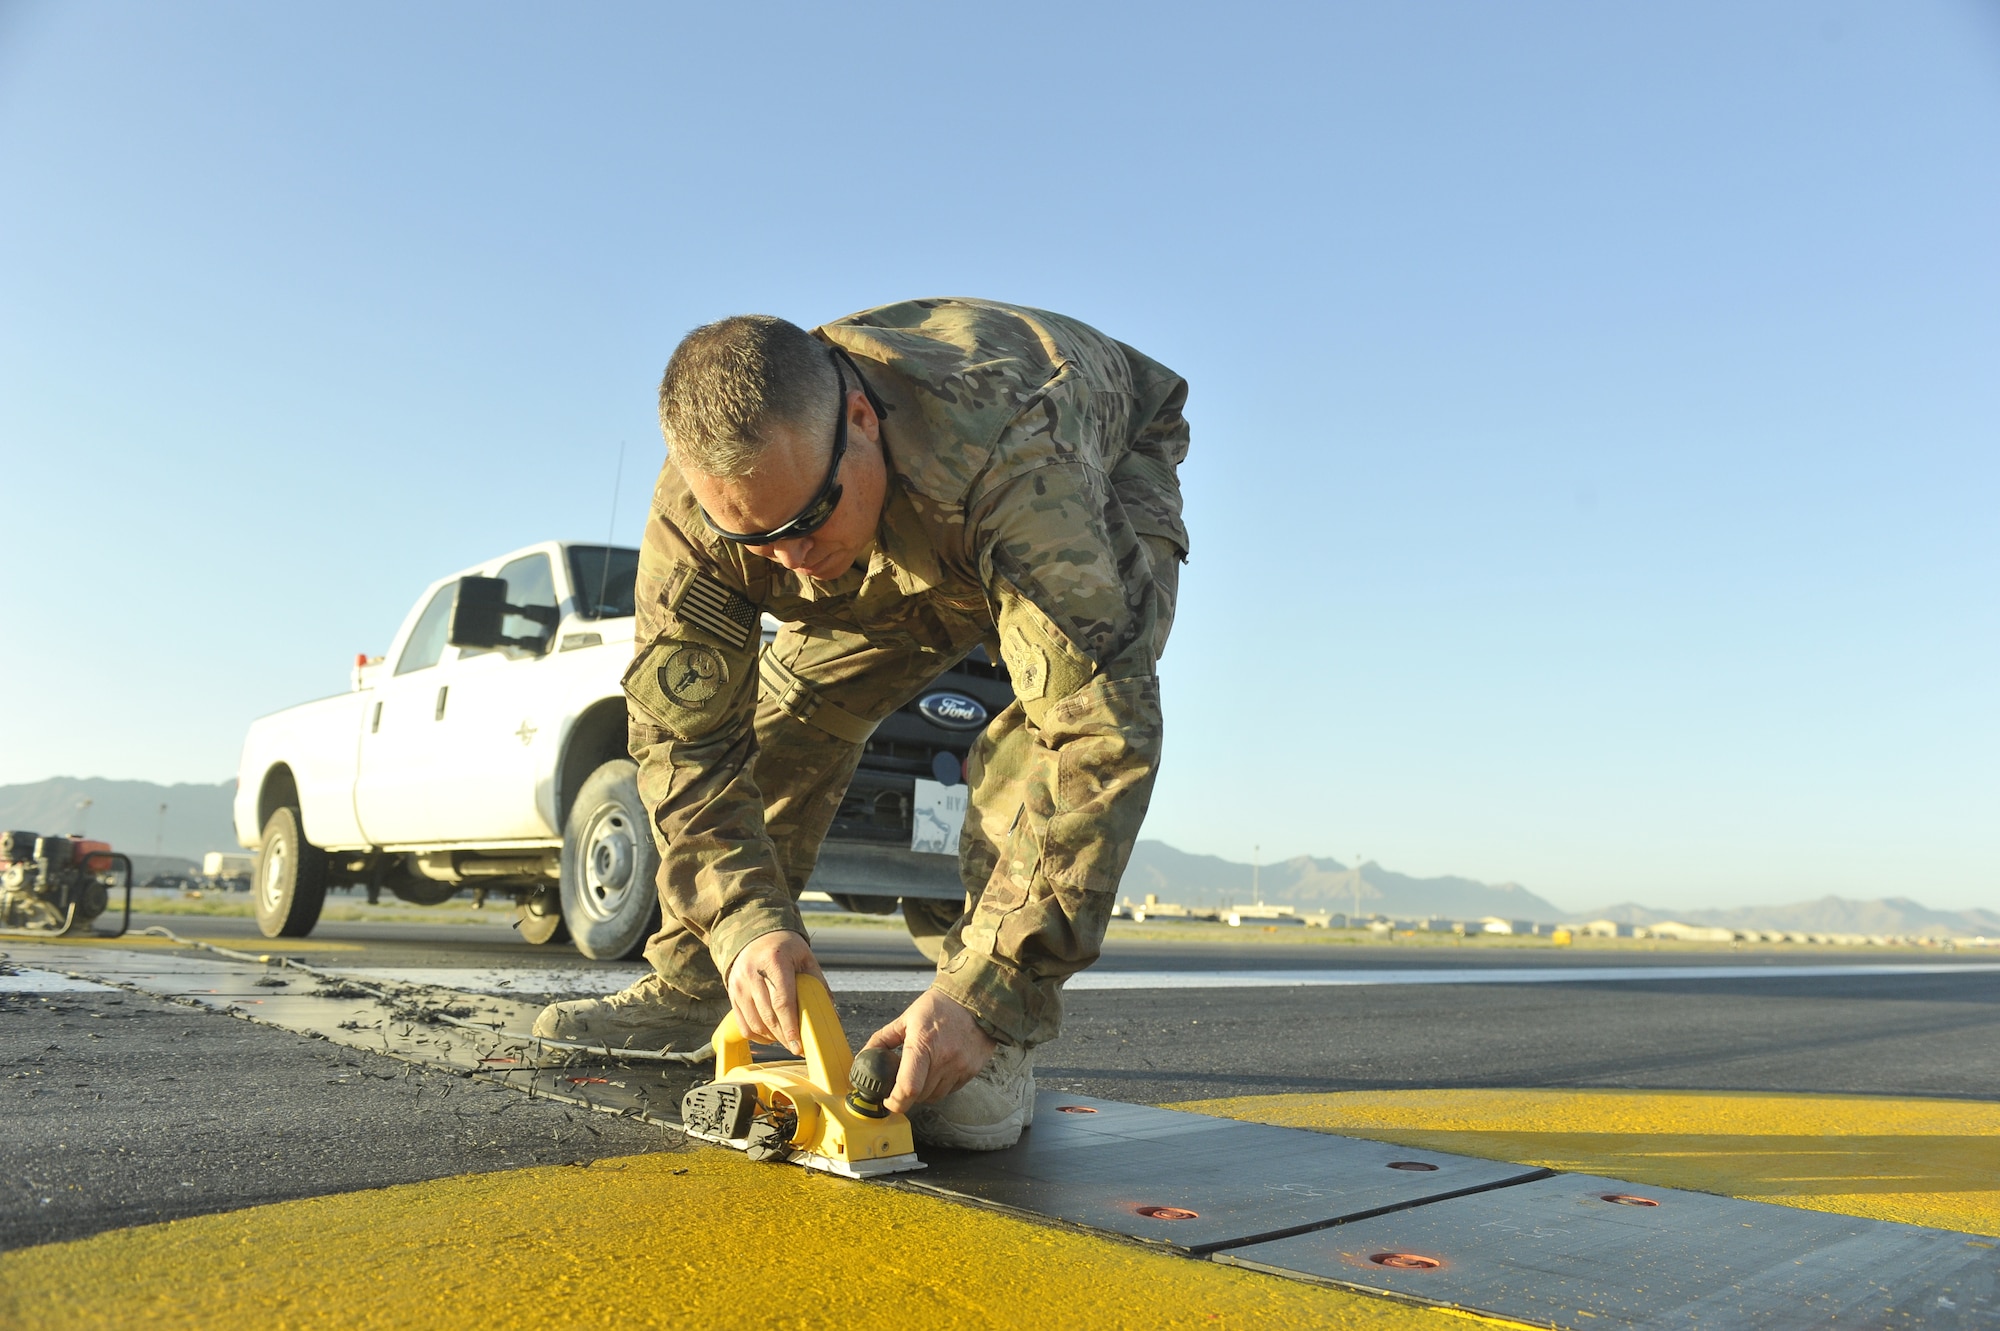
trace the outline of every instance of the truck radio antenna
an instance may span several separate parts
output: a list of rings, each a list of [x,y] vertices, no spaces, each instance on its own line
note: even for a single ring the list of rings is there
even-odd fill
[[[607,537],[602,560],[599,593],[593,608],[593,618],[602,614],[608,581],[612,542],[615,535],[616,510],[622,479],[622,461],[626,443],[621,439],[615,476],[610,514],[607,525]]]

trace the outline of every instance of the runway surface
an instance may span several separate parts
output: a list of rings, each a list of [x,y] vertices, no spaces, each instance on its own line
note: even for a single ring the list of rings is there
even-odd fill
[[[2000,975],[1986,958],[1815,951],[1803,955],[1335,945],[1209,929],[1184,936],[1113,937],[1091,983],[1071,985],[1064,1038],[1039,1053],[1043,1089],[1138,1103],[1188,1103],[1209,1112],[1631,1178],[1753,1197],[1824,1194],[1854,1215],[1858,1196],[1889,1197],[1919,1223],[1974,1229],[2000,1173],[2000,1124],[1977,1107],[2000,1100]],[[27,1256],[63,1239],[182,1232],[127,1227],[181,1217],[229,1233],[237,1218],[392,1194],[356,1190],[407,1184],[431,1198],[497,1198],[469,1180],[499,1172],[527,1187],[543,1165],[594,1174],[598,1160],[666,1187],[700,1176],[722,1190],[811,1187],[710,1164],[656,1127],[528,1097],[495,1085],[87,980],[92,962],[36,967],[37,944],[0,944],[0,1030],[6,1037],[0,1063],[0,1246]],[[523,1021],[545,994],[602,991],[634,972],[522,944],[501,926],[346,922],[283,948],[327,970],[454,982],[467,993],[519,994],[505,1009]],[[896,929],[845,924],[815,931],[850,1038],[857,1042],[906,1003],[927,968]],[[1643,1139],[1699,1136],[1724,1102],[1777,1105],[1760,1126],[1663,1161],[1633,1147],[1636,1105],[1655,1116]],[[1313,1305],[1328,1324],[1405,1325],[1410,1310],[1367,1301]],[[1293,1297],[1201,1274],[1200,1289],[1297,1320]],[[1847,1133],[1851,1143],[1815,1150],[1819,1173],[1871,1172],[1875,1182],[1800,1185],[1797,1140],[1822,1143]],[[245,920],[167,920],[182,934],[263,950]],[[126,939],[98,951],[142,958],[181,954],[162,941]],[[1834,1128],[1812,1117],[1811,1103],[1853,1106]],[[980,1243],[1046,1243],[1002,1228]],[[986,1225],[924,1214],[923,1226]],[[1913,1181],[1885,1191],[1879,1179],[1898,1170]],[[603,1188],[633,1179],[530,1189]],[[1195,1280],[1179,1269],[1143,1280]],[[188,1296],[162,1290],[163,1310]],[[1821,1124],[1787,1136],[1783,1123]],[[1911,1107],[1936,1103],[1934,1122]]]

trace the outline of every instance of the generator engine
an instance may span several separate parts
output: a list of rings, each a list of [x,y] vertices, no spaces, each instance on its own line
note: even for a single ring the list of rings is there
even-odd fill
[[[66,934],[85,928],[108,908],[111,890],[122,882],[129,900],[133,869],[129,858],[102,842],[17,831],[0,833],[0,925]]]

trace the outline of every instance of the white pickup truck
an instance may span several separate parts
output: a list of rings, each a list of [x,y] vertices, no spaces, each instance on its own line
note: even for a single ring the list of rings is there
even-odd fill
[[[632,655],[636,549],[550,542],[520,550],[432,584],[414,604],[384,656],[356,660],[349,691],[253,721],[243,747],[233,814],[238,840],[258,853],[252,900],[265,936],[306,936],[317,923],[329,884],[356,884],[415,903],[436,904],[467,890],[512,896],[520,934],[534,944],[569,940],[593,959],[634,957],[658,923],[656,842],[636,787],[620,679]],[[887,915],[906,899],[962,900],[955,862],[932,819],[917,820],[920,781],[926,798],[947,791],[962,810],[961,764],[972,738],[1014,696],[1003,670],[976,651],[903,710],[887,718],[870,738],[809,885],[850,909]],[[905,912],[923,943],[933,914]]]

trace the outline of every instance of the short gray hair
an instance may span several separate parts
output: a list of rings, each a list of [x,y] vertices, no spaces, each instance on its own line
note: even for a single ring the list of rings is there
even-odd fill
[[[769,441],[772,425],[789,426],[830,440],[837,409],[838,381],[827,346],[790,321],[767,315],[740,315],[698,327],[685,336],[671,356],[659,389],[659,415],[667,446],[678,465],[721,479],[737,479],[755,470]]]

